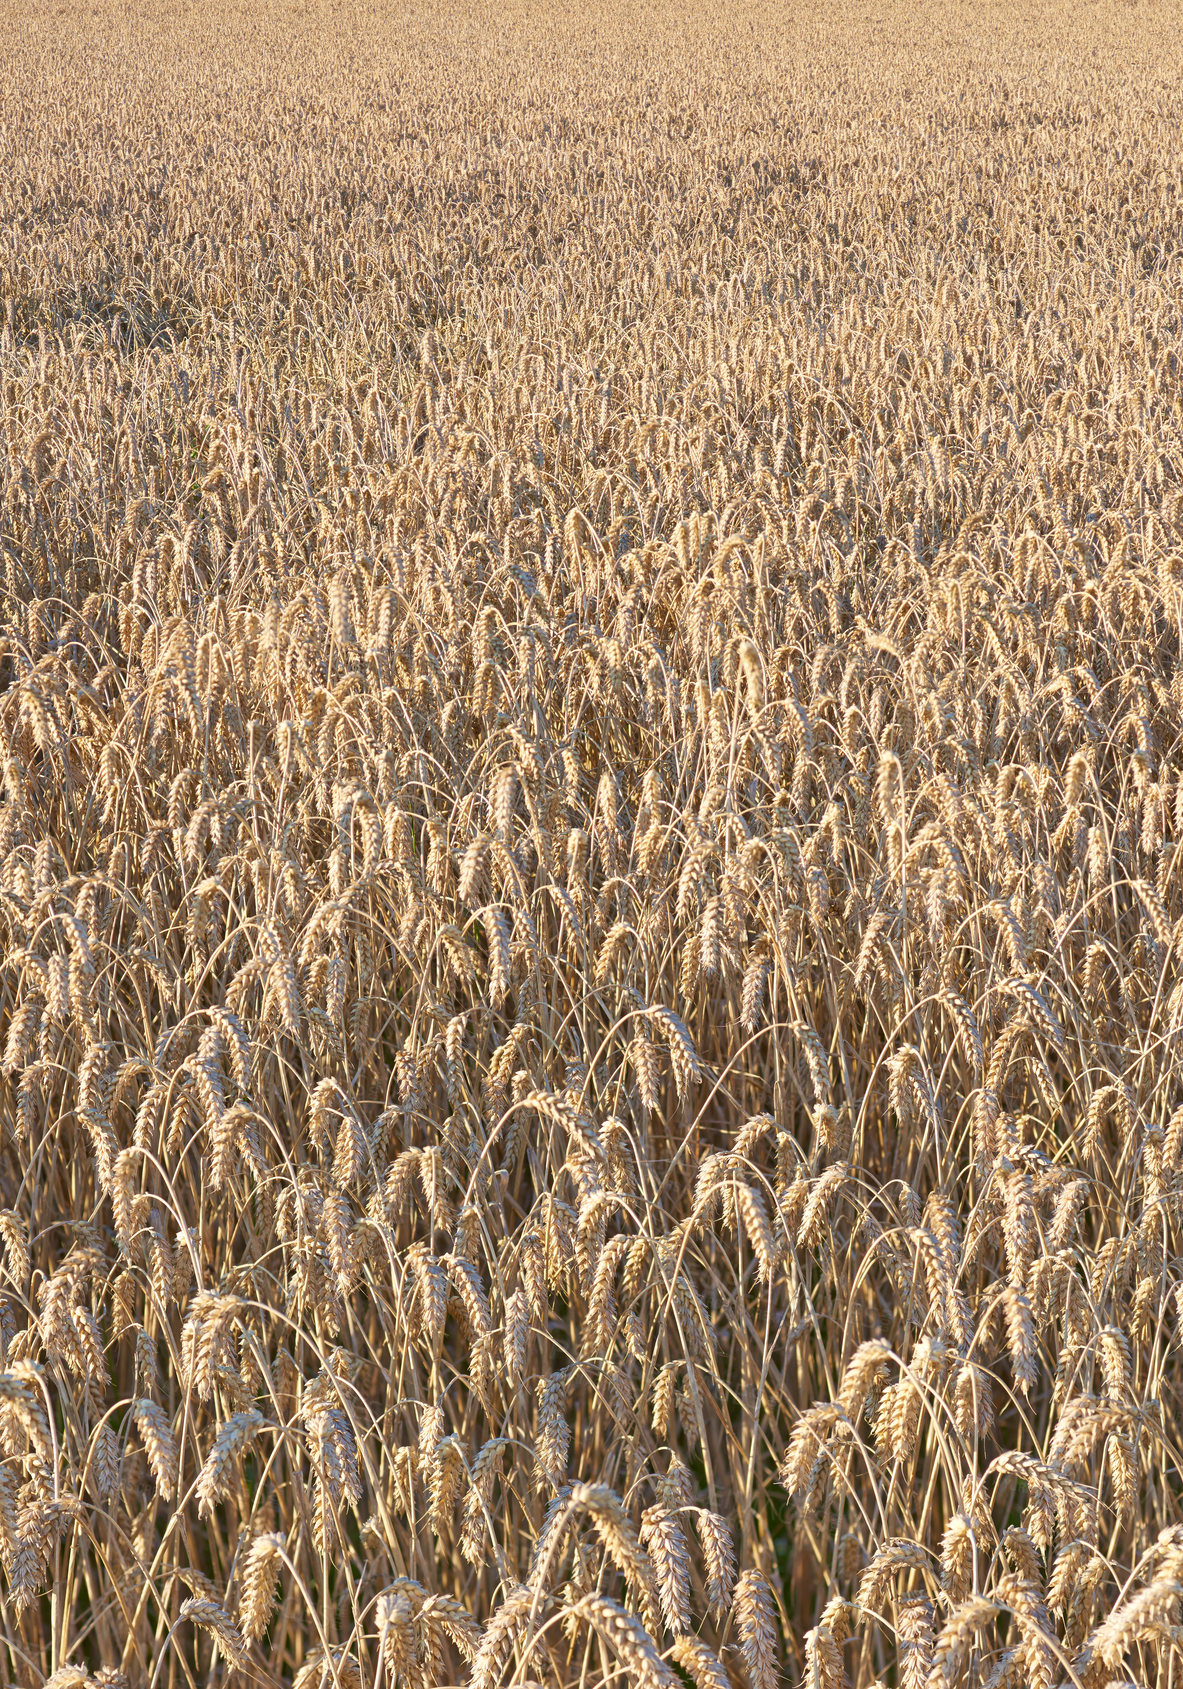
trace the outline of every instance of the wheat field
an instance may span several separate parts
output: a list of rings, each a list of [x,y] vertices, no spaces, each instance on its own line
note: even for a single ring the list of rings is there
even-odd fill
[[[0,1682],[16,1686],[562,1689],[1168,1689],[1183,1682],[1183,23],[1178,4],[614,3],[1,3],[0,15]]]

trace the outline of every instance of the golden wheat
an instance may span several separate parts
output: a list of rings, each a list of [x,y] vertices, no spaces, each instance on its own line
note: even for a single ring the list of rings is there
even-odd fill
[[[23,1689],[559,1685],[959,1689],[1173,1683],[1183,1648],[1183,1237],[1183,285],[1180,30],[1167,0],[1058,5],[616,7],[97,5],[67,13],[6,0],[0,44],[0,1053],[0,1678]]]

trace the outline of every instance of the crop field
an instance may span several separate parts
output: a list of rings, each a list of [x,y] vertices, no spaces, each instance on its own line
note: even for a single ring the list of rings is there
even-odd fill
[[[0,1683],[19,1689],[528,1689],[1180,1689],[1183,1652],[1183,15],[1179,4],[891,0],[460,4],[0,0]]]

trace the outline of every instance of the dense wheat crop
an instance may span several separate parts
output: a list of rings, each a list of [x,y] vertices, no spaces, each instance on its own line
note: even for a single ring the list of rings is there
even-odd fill
[[[783,1689],[1039,1689],[1178,1684],[1183,1642],[1183,60],[1177,7],[1102,5],[570,6],[13,5],[0,30],[0,1245],[0,1682],[189,1689],[203,1685]]]

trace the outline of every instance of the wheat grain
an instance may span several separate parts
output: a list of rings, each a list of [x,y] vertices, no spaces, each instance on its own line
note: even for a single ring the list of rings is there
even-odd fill
[[[1173,1405],[1179,1386],[1183,783],[1179,779],[1183,418],[1178,407],[1179,46],[1156,7],[818,7],[502,9],[492,29],[453,5],[392,16],[362,0],[321,21],[267,0],[202,8],[5,9],[0,176],[0,1552],[4,1683],[211,1681],[238,1659],[286,1684],[579,1682],[753,1682],[1099,1685],[1116,1672],[1166,1684],[1177,1648]]]

